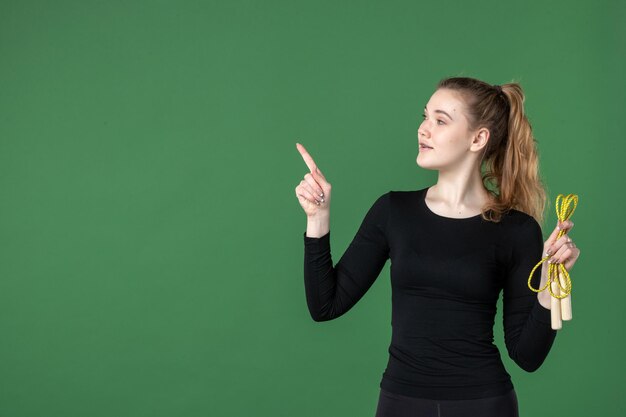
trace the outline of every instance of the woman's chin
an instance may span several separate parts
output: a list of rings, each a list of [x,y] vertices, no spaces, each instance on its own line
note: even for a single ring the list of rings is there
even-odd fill
[[[419,153],[416,159],[416,162],[418,166],[424,169],[436,169],[436,167],[434,167],[430,164],[424,162],[419,156]]]

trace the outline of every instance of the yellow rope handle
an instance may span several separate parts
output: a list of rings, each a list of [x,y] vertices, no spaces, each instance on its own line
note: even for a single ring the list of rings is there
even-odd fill
[[[547,256],[537,263],[530,273],[528,281],[528,287],[535,292],[541,292],[547,288],[552,296],[559,299],[563,299],[571,293],[572,286],[569,273],[561,263],[557,263],[549,264],[548,271],[547,281],[544,287],[540,289],[536,289],[532,287],[531,282],[535,270],[544,262],[551,258]],[[571,217],[578,203],[578,196],[574,194],[569,194],[566,196],[559,194],[556,199],[556,203],[555,207],[558,220],[563,222]],[[551,281],[556,282],[560,288],[561,295],[555,295],[552,289]],[[559,276],[559,267],[563,275],[566,286],[562,285]],[[556,241],[567,232],[564,230],[560,230],[557,236]]]

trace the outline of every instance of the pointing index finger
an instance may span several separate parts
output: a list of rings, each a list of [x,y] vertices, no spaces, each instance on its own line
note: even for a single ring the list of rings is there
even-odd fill
[[[317,168],[315,163],[313,159],[310,155],[306,150],[302,144],[296,143],[297,148],[305,162],[311,173],[313,173],[316,169]]]

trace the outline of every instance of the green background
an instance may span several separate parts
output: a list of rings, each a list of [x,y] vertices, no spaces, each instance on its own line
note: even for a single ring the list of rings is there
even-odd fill
[[[618,1],[456,2],[378,1],[41,1],[0,1],[0,417],[145,416],[374,416],[391,333],[389,263],[364,298],[348,314],[332,322],[313,323],[306,307],[303,279],[303,234],[307,223],[294,191],[307,170],[294,144],[303,142],[333,186],[331,223],[333,259],[339,260],[373,201],[387,190],[415,190],[435,183],[436,173],[416,166],[417,130],[423,108],[441,77],[470,75],[494,84],[519,81],[526,92],[526,110],[538,142],[542,175],[549,193],[545,239],[555,226],[554,201],[558,193],[579,195],[572,233],[582,255],[572,271],[574,321],[565,323],[545,364],[535,373],[525,373],[509,359],[503,347],[500,314],[496,322],[496,340],[516,388],[522,416],[624,415],[625,410],[623,237],[624,183],[620,167],[625,157],[625,3]]]

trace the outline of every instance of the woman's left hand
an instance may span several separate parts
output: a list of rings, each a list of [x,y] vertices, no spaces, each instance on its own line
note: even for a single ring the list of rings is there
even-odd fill
[[[539,288],[543,288],[547,282],[549,263],[562,263],[565,269],[569,272],[580,255],[580,251],[576,246],[573,241],[568,235],[574,224],[571,220],[567,220],[561,223],[560,222],[544,244],[544,256],[550,256],[551,258],[542,264],[542,271],[541,280]],[[538,297],[541,305],[550,310],[551,296],[548,290],[538,292]],[[562,228],[567,231],[557,241],[557,236]]]
[[[561,263],[569,273],[581,253],[571,238],[568,234],[573,227],[574,223],[570,220],[567,220],[562,223],[560,222],[544,244],[544,256],[551,256],[550,263]],[[566,231],[557,241],[556,238],[562,228]]]

